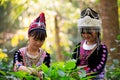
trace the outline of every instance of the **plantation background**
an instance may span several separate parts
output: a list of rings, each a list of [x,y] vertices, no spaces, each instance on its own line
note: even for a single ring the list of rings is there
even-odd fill
[[[100,13],[100,16],[103,22],[102,24],[103,30],[102,36],[101,38],[103,42],[107,45],[109,51],[109,55],[106,68],[107,72],[106,77],[109,80],[119,80],[120,74],[120,68],[119,70],[120,64],[120,28],[119,24],[120,20],[120,0],[0,0],[0,80],[1,78],[2,80],[1,75],[9,76],[6,73],[13,70],[13,55],[15,51],[21,47],[25,46],[27,43],[27,31],[30,24],[40,13],[40,12],[44,12],[46,17],[47,38],[43,46],[43,47],[47,52],[51,54],[52,61],[51,59],[51,63],[58,62],[64,62],[70,59],[71,57],[72,52],[75,46],[81,39],[80,34],[77,29],[77,20],[79,19],[81,10],[87,7],[91,7],[92,8],[96,11]]]

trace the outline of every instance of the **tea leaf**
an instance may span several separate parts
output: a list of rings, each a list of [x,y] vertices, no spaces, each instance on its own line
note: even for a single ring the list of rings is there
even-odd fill
[[[48,67],[44,64],[42,64],[41,67],[42,71],[46,73],[48,72]]]
[[[0,70],[0,75],[6,76],[6,73],[5,72]]]
[[[65,72],[61,71],[63,70],[58,70],[58,74],[62,77],[65,76]]]
[[[76,65],[75,61],[76,63],[76,61],[72,59],[72,60],[67,61],[65,65],[65,69],[71,70],[69,69],[74,69]]]

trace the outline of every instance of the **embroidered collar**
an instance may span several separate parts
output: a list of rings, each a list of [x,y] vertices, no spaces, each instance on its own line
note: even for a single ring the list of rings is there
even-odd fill
[[[86,43],[86,39],[83,43],[83,49],[87,50],[91,50],[98,44],[96,43],[92,45],[87,45]]]
[[[34,56],[27,52],[29,51],[26,50],[26,54],[29,58],[33,59],[37,59],[37,58],[42,56],[43,52],[41,48],[39,48],[39,52],[36,53],[38,54]]]

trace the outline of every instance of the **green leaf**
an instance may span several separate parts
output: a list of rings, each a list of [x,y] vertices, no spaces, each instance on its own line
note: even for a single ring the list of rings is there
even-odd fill
[[[19,71],[15,72],[8,72],[11,74],[21,79],[28,75],[30,75],[26,72],[22,71]]]
[[[88,76],[80,79],[81,80],[89,80],[96,77],[94,76]]]
[[[25,80],[39,80],[39,78],[35,76],[29,75],[30,76],[25,76]]]
[[[58,75],[57,69],[53,68],[52,67],[49,71],[49,76],[52,77],[56,78]]]
[[[56,63],[52,63],[51,67],[53,67],[57,69],[64,70],[64,62],[54,62]]]
[[[61,70],[58,70],[59,77],[60,76],[62,77],[66,75],[66,73]]]
[[[117,39],[120,40],[120,35],[119,36],[118,34]]]
[[[82,69],[79,71],[83,74],[79,74],[80,79],[81,78],[86,77],[86,71]]]
[[[40,66],[43,72],[46,73],[48,72],[48,67],[44,64],[43,64]]]
[[[6,76],[6,73],[5,72],[0,70],[0,75]]]
[[[74,69],[76,65],[75,61],[76,63],[76,60],[72,59],[68,61],[67,61],[65,65],[65,68],[66,70],[69,69],[67,70]]]
[[[67,52],[68,51],[63,51],[63,53],[66,57],[67,56],[71,58],[72,56],[72,54]]]
[[[60,79],[61,80],[69,80],[69,77],[67,76],[65,76]]]

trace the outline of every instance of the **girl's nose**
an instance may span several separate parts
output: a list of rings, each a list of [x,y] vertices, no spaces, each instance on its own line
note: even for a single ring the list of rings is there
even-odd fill
[[[37,46],[38,45],[42,43],[39,41],[36,42]]]
[[[89,34],[84,34],[84,36],[89,36]]]
[[[88,38],[89,36],[89,34],[84,34],[83,36],[84,38]]]
[[[37,41],[38,46],[39,45],[42,45],[44,41]]]

